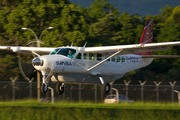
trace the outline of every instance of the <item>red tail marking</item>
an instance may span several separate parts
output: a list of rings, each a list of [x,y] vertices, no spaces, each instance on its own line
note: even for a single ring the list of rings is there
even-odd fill
[[[148,18],[147,19],[143,32],[141,39],[139,44],[143,44],[152,43],[153,39],[153,20]],[[152,52],[145,52],[143,53],[138,53],[138,55],[152,55]]]

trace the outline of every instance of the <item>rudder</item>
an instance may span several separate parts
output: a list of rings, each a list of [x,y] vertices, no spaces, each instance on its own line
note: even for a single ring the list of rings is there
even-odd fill
[[[141,39],[139,44],[143,44],[152,43],[153,41],[153,20],[148,18],[147,19],[147,20],[142,34]],[[138,53],[138,55],[152,55],[152,52],[145,52],[143,53]]]

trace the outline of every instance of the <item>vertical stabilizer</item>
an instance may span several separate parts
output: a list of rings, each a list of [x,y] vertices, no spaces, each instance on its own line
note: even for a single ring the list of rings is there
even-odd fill
[[[139,44],[143,44],[141,45],[151,43],[153,42],[153,20],[148,18],[147,19],[143,32],[141,39]],[[145,52],[143,53],[138,53],[138,55],[152,55],[152,52]]]

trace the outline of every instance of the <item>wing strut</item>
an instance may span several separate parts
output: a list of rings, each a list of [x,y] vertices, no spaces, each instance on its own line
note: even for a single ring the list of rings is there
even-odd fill
[[[33,51],[31,51],[33,54],[38,56],[39,58],[40,55]]]
[[[107,58],[96,64],[90,68],[89,68],[86,70],[87,72],[91,70],[101,64],[109,59],[114,56],[121,52],[123,49],[118,50],[116,53],[115,53]]]

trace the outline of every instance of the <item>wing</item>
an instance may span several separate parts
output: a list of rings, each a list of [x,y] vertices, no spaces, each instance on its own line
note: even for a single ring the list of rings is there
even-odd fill
[[[34,52],[38,54],[48,54],[56,48],[52,47],[29,47],[15,46],[0,46],[0,50],[10,50],[14,52],[21,53],[30,53]]]
[[[180,41],[176,41],[178,42],[170,42],[158,43],[154,43],[140,44],[126,45],[112,46],[96,47],[88,47],[84,48],[84,51],[87,52],[92,52],[104,54],[108,55],[112,55],[112,53],[114,53],[120,50],[122,50],[118,55],[128,54],[132,54],[146,52],[167,50],[170,49],[169,46],[178,46],[180,45]]]

